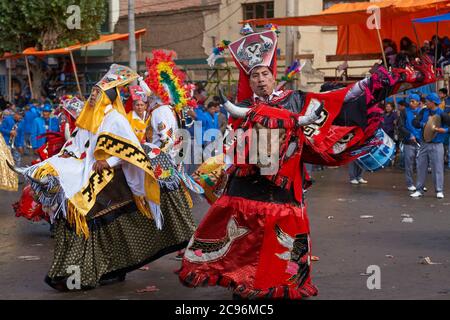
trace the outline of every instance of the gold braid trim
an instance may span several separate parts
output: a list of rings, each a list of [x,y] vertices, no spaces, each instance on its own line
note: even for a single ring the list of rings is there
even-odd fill
[[[140,145],[137,145],[131,141],[108,132],[104,132],[99,135],[94,153],[95,160],[105,160],[110,157],[114,156],[134,165],[139,168],[145,171],[145,196],[146,200],[151,201],[159,206],[160,202],[160,190],[159,185],[155,177],[149,160],[147,156]]]
[[[107,208],[95,214],[96,215],[92,218],[98,218],[111,212],[115,210],[123,207],[135,201],[131,200],[128,200],[111,206],[110,206]]]

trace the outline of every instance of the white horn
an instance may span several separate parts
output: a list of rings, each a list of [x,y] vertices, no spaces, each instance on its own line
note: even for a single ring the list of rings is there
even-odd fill
[[[13,165],[6,160],[6,162],[9,168],[16,173],[24,176],[27,174],[25,174],[26,168],[23,168],[17,167]],[[39,179],[34,178],[27,175],[26,178],[27,178],[36,183],[43,185],[47,184],[49,181],[48,177],[45,177],[39,180]]]
[[[263,41],[264,45],[264,47],[269,48],[271,48],[273,45],[274,44],[272,39],[268,37],[266,37],[262,35],[260,35],[260,37]],[[268,46],[267,47],[267,42],[270,45]]]
[[[17,167],[13,165],[7,160],[6,161],[6,162],[9,168],[13,171],[18,174],[24,175],[26,170],[25,168]]]
[[[242,41],[238,48],[237,53],[238,56],[242,56],[245,55],[244,45],[245,41],[246,40]]]
[[[228,113],[229,112],[232,117],[237,118],[245,118],[245,117],[250,109],[248,108],[239,107],[229,101],[227,101],[223,104]]]

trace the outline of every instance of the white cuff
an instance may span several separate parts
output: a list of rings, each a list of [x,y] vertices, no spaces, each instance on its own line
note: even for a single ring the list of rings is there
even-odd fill
[[[110,165],[109,166],[112,168],[119,165],[121,163],[121,159],[117,157],[113,157],[113,156],[107,159],[106,158],[106,162]]]

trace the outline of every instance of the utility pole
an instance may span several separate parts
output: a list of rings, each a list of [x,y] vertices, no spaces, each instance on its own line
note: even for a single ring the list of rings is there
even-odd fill
[[[129,35],[129,64],[130,68],[136,71],[137,71],[136,50],[135,28],[135,1],[133,0],[128,0],[128,13]]]
[[[294,60],[294,50],[295,46],[294,42],[295,40],[295,36],[294,27],[292,26],[287,26],[286,29],[286,38],[285,59],[286,67],[290,66]],[[295,1],[293,0],[286,0],[286,16],[290,17],[294,16],[295,10]]]

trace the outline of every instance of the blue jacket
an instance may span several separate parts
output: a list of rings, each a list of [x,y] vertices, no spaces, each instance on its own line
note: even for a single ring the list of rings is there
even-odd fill
[[[449,114],[450,112],[450,105],[449,105],[445,107],[444,112]]]
[[[196,124],[195,124],[189,128],[189,131],[192,137],[193,135],[197,144],[202,144],[203,142],[203,123],[205,111],[203,106],[202,105],[198,105],[194,110],[196,114]],[[201,122],[201,128],[198,127],[198,123],[199,125]]]
[[[39,117],[39,113],[38,109],[34,106],[33,106],[25,113],[24,117],[25,129],[25,134],[31,134],[32,130],[33,123],[35,118]]]
[[[427,122],[430,115],[440,115],[445,112],[437,106],[436,110],[432,111],[428,108],[425,108],[421,109],[414,121],[413,124],[416,128],[420,128],[421,132],[421,139],[422,141],[423,133],[423,129]],[[432,143],[444,143],[449,130],[448,126],[447,126],[443,124],[442,128],[446,129],[446,133],[438,133],[434,139],[433,138]]]
[[[14,119],[14,116],[8,116],[4,118],[0,127],[0,130],[2,134],[7,145],[10,146],[10,133],[16,122]],[[24,145],[24,122],[22,119],[18,124],[17,130],[17,134],[14,143],[16,147],[23,147]]]
[[[43,145],[46,141],[46,138],[44,138],[38,139],[37,137],[46,133],[47,132],[51,131],[55,132],[59,132],[59,123],[58,119],[53,117],[49,118],[47,126],[46,128],[46,124],[44,118],[40,117],[39,117],[35,119],[34,120],[31,133],[31,144],[33,149],[37,149]]]
[[[204,142],[205,138],[205,132],[210,129],[219,129],[218,112],[214,113],[213,117],[209,112],[205,112],[203,115],[202,122],[203,132],[202,136]],[[215,137],[211,137],[205,142],[214,141]]]
[[[420,111],[420,108],[417,108],[414,110],[409,107],[408,106],[405,110],[406,114],[406,118],[405,127],[408,130],[410,134],[409,138],[415,137],[418,142],[421,138],[421,130],[413,126],[413,121]]]

